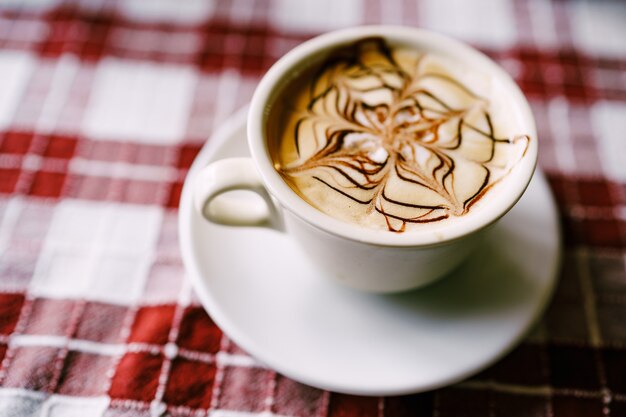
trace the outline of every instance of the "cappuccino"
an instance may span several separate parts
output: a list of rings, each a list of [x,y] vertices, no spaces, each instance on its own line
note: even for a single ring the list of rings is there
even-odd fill
[[[518,126],[507,98],[488,78],[461,67],[451,58],[401,45],[390,45],[381,38],[369,38],[333,51],[317,64],[297,75],[286,84],[269,110],[266,133],[270,152],[275,168],[290,187],[306,202],[330,216],[366,227],[400,233],[417,229],[431,223],[455,221],[488,203],[508,174],[524,156],[531,140]]]

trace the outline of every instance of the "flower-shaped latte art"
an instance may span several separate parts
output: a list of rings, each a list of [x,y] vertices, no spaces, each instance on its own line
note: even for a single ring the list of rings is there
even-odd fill
[[[526,152],[530,138],[524,134],[498,138],[489,111],[489,101],[446,73],[441,65],[423,55],[390,49],[382,39],[368,39],[338,52],[321,67],[295,108],[290,131],[295,155],[291,160],[282,160],[277,169],[292,183],[300,183],[301,192],[315,206],[315,197],[306,196],[313,183],[337,195],[354,217],[379,217],[389,231],[404,232],[407,224],[434,222],[465,214],[499,181],[510,171]],[[338,207],[318,207],[332,215]]]

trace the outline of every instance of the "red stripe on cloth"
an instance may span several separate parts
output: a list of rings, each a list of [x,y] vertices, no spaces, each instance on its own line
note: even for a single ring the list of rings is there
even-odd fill
[[[101,355],[83,352],[72,351],[67,354],[57,389],[58,394],[77,396],[98,396],[106,394],[106,379],[102,377],[111,369],[114,363],[114,358],[110,356]]]
[[[554,97],[565,96],[570,102],[579,103],[590,103],[599,99],[626,100],[626,85],[622,82],[612,82],[620,78],[626,69],[626,60],[622,58],[592,57],[576,49],[569,47],[556,50],[526,45],[520,45],[504,50],[496,50],[482,49],[485,53],[508,68],[511,63],[516,67],[511,73],[525,94],[530,98],[548,100]]]
[[[189,307],[185,309],[180,327],[177,343],[180,347],[191,350],[201,351],[211,353],[217,353],[219,350],[222,336],[222,332],[208,315],[202,307]]]
[[[8,348],[7,344],[3,343],[0,343],[0,363],[2,363],[3,362]]]
[[[168,335],[171,327],[175,309],[175,306],[169,305],[162,305],[158,306],[150,306],[142,307],[137,311],[130,335],[128,341],[153,344],[165,344],[168,339]]]
[[[16,157],[28,154],[53,159],[61,159],[66,160],[75,157],[97,161],[133,163],[139,165],[162,166],[171,166],[185,170],[190,167],[197,154],[204,144],[204,140],[191,139],[185,139],[178,143],[171,145],[162,145],[133,142],[131,137],[127,140],[96,140],[83,136],[51,133],[45,134],[27,130],[9,130],[0,132],[0,156],[9,155]],[[35,135],[37,139],[37,147],[30,147]],[[8,168],[5,161],[0,160],[0,167]]]
[[[80,319],[73,337],[77,339],[91,341],[101,343],[119,343],[123,342],[124,336],[122,330],[130,309],[128,307],[98,302],[89,301],[85,303]]]
[[[164,357],[160,354],[155,355],[145,352],[134,353],[130,352],[124,355],[116,368],[115,374],[112,380],[109,394],[112,399],[128,399],[149,402],[154,398],[158,385],[158,380]]]
[[[33,132],[29,131],[6,131],[4,132],[0,132],[0,154],[26,154],[29,150],[33,136]]]
[[[21,388],[37,391],[51,392],[53,379],[56,372],[55,363],[59,355],[60,349],[54,347],[42,346],[25,346],[11,349],[7,354],[12,357],[9,368],[5,370],[5,376],[2,382],[2,387]]]
[[[43,151],[42,155],[49,158],[66,159],[71,159],[74,154],[78,138],[73,136],[61,135],[50,135],[47,145]]]
[[[591,178],[568,176],[557,173],[550,173],[548,177],[551,187],[560,205],[564,207],[575,205],[594,206],[600,206],[604,207],[617,206],[621,204],[626,204],[626,195],[622,190],[620,184],[610,180],[602,178]]]
[[[162,206],[177,209],[185,175],[203,144],[196,141],[186,141],[173,145],[159,145],[117,141],[99,141],[76,135],[38,134],[31,131],[11,130],[0,134],[0,193],[11,195],[15,193],[33,196],[57,199],[66,197],[101,201],[111,201]],[[130,178],[114,177],[118,163],[129,164]],[[155,168],[162,177],[151,178],[150,173],[146,173],[144,167]],[[69,165],[74,158],[82,161],[79,173]],[[36,157],[37,165],[27,164],[26,156]],[[98,170],[89,161],[102,162],[111,165],[103,165]],[[31,146],[36,135],[38,146]]]
[[[0,335],[8,335],[12,333],[16,326],[25,297],[23,293],[8,293],[4,294],[0,294]]]
[[[612,208],[622,206],[626,201],[625,191],[620,185],[606,179],[569,176],[549,172],[548,179],[558,202],[566,245],[585,245],[593,247],[622,248],[626,246],[626,221]]]
[[[267,391],[276,374],[273,371],[266,369],[248,367],[226,366],[224,372],[217,408],[251,412],[261,412],[267,409],[267,405],[266,400],[271,393]]]
[[[379,400],[375,397],[365,397],[334,393],[331,395],[328,413],[328,417],[348,417],[352,416],[371,417],[379,417]]]
[[[190,167],[201,148],[200,144],[182,144],[179,149],[177,165],[178,168],[188,168]]]
[[[33,196],[57,198],[61,196],[63,188],[66,178],[66,174],[61,172],[53,172],[39,171],[35,173],[29,189],[28,194]]]
[[[324,393],[323,391],[294,381],[279,374],[276,379],[276,386],[274,396],[274,403],[272,411],[280,415],[296,415],[304,417],[316,417],[325,413]]]
[[[35,335],[43,335],[70,336],[69,332],[71,328],[73,313],[77,304],[76,300],[40,298],[35,298],[32,302],[28,316],[23,326],[22,334]]]
[[[9,194],[9,195],[13,193],[20,175],[21,171],[20,169],[14,169],[0,168],[0,193]]]
[[[227,68],[236,68],[242,73],[259,75],[268,69],[277,58],[276,41],[283,40],[292,45],[299,43],[309,38],[315,34],[289,34],[281,33],[265,23],[252,22],[246,25],[242,25],[217,15],[199,24],[189,25],[162,23],[142,22],[125,17],[113,9],[96,11],[74,6],[62,5],[44,14],[4,13],[12,20],[36,21],[46,27],[45,35],[26,44],[15,34],[8,32],[0,40],[0,47],[11,49],[21,49],[25,47],[47,57],[57,57],[63,54],[73,54],[87,61],[95,61],[107,56],[148,61],[193,64],[205,71],[215,71]]]
[[[260,76],[281,56],[296,45],[312,37],[315,33],[286,33],[274,28],[266,21],[256,21],[243,25],[229,20],[219,14],[200,24],[188,25],[141,22],[130,19],[110,9],[99,12],[65,5],[57,8],[44,15],[11,14],[11,19],[36,20],[47,28],[45,37],[31,44],[26,44],[27,49],[36,51],[43,56],[54,58],[66,53],[75,55],[87,61],[96,61],[106,56],[135,60],[189,64],[207,72],[218,72],[228,68],[235,69],[244,74]],[[620,80],[626,68],[626,60],[618,57],[591,57],[572,47],[568,34],[561,49],[545,49],[527,44],[512,47],[505,50],[483,50],[497,60],[513,60],[521,70],[514,77],[528,96],[545,99],[557,96],[564,96],[573,101],[586,102],[601,99],[626,100],[626,85]],[[25,43],[12,39],[10,30],[0,40],[0,46],[9,49],[24,49]]]
[[[182,358],[176,358],[172,363],[169,377],[163,398],[164,401],[170,405],[177,406],[185,406],[194,409],[201,408],[206,409],[211,405],[212,393],[212,387],[214,382],[216,371],[215,365],[192,361]]]

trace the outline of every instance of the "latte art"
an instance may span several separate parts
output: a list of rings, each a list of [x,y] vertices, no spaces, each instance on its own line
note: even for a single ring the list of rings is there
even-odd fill
[[[509,123],[500,99],[498,113],[507,123],[494,119],[494,97],[477,91],[454,76],[449,64],[443,58],[402,47],[390,47],[382,39],[371,38],[336,51],[313,72],[300,75],[281,94],[288,102],[274,104],[270,111],[267,134],[276,169],[295,192],[313,206],[334,217],[368,227],[400,232],[417,229],[421,224],[446,221],[465,215],[475,208],[514,167],[523,158],[531,137],[515,131],[515,123]]]

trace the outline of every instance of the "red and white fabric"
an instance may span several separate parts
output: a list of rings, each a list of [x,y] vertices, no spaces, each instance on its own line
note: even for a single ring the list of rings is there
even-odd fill
[[[158,415],[232,417],[275,416],[626,416],[626,135],[626,4],[618,1],[478,0],[185,0],[9,1],[0,2],[0,416],[80,416],[133,417]],[[449,34],[474,45],[503,65],[522,87],[533,107],[540,134],[540,166],[547,174],[560,207],[565,246],[560,282],[551,306],[531,335],[514,351],[491,368],[460,384],[431,392],[401,397],[365,398],[321,391],[292,381],[257,362],[228,339],[203,310],[185,278],[177,241],[177,207],[184,178],[197,152],[217,126],[249,100],[260,77],[283,53],[314,35],[340,27],[378,23],[420,26]]]

